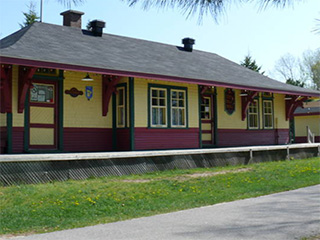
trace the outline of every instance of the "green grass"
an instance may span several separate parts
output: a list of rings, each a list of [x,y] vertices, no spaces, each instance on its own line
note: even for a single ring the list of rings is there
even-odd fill
[[[137,175],[117,177],[108,177],[76,181],[57,182],[44,184],[0,187],[0,234],[10,234],[35,233],[65,229],[123,220],[137,217],[146,216],[219,203],[252,197],[314,185],[320,183],[320,157],[311,159],[273,162],[242,166],[206,169],[176,170]]]

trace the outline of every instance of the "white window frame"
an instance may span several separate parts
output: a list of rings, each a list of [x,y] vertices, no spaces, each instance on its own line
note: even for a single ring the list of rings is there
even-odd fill
[[[156,87],[150,87],[150,100],[149,98],[150,104],[150,126],[153,127],[160,128],[164,128],[168,126],[168,105],[167,103],[168,91],[166,88]],[[157,110],[164,109],[163,112],[165,115],[165,119],[164,117],[165,122],[164,124],[153,124],[153,109],[159,109]],[[164,91],[164,97],[160,97],[159,94],[157,94],[159,96],[154,97],[152,94],[152,91],[154,90],[158,91],[158,93],[161,91]],[[153,99],[157,99],[158,105],[153,105]],[[164,100],[164,106],[159,106],[160,100]],[[160,114],[158,114],[158,116],[157,123],[160,123]]]
[[[125,87],[118,87],[117,90],[118,94],[116,94],[116,120],[117,126],[118,128],[122,128],[126,127],[126,95],[126,91]],[[122,118],[122,125],[119,121],[119,115],[120,111],[123,111]],[[123,91],[122,98],[122,103],[124,103],[120,105],[119,103],[120,97],[120,91]]]
[[[171,89],[170,92],[170,97],[171,119],[171,127],[174,128],[185,128],[186,126],[186,101],[187,103],[186,94],[186,90],[176,89]],[[178,124],[174,124],[173,121],[173,115],[174,110],[180,110],[184,113],[182,115],[178,114]],[[176,92],[177,94],[175,99],[177,102],[177,106],[173,106],[173,100],[174,100],[173,96],[173,92]],[[182,121],[184,123],[183,125],[179,124],[181,116],[183,118]],[[179,93],[183,93],[183,99],[180,99],[179,97]],[[180,106],[180,101],[183,101],[183,106]]]
[[[252,103],[251,102],[248,108],[247,116],[248,122],[248,129],[259,129],[259,103],[258,99],[254,99]],[[256,116],[256,118],[257,126],[251,126],[251,121],[250,123],[251,116]],[[257,112],[252,111],[251,111],[255,105],[256,111]],[[256,104],[254,105],[253,103],[255,102]]]
[[[273,114],[273,104],[272,100],[264,100],[262,101],[263,107],[263,125],[264,129],[273,129],[274,125]],[[270,117],[271,121],[271,126],[266,126],[266,116]],[[268,112],[265,111],[268,109],[272,110]],[[270,104],[270,106],[267,106],[266,108],[266,104]]]

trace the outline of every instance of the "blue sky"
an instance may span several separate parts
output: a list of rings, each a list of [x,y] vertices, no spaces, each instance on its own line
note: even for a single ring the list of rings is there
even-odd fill
[[[295,0],[295,5],[282,9],[271,7],[261,11],[256,4],[234,5],[227,7],[226,13],[219,17],[219,23],[215,22],[211,16],[204,17],[203,21],[199,25],[197,15],[186,19],[179,9],[151,9],[145,12],[140,5],[130,7],[122,0],[87,0],[84,4],[77,6],[72,6],[72,9],[84,12],[82,25],[83,29],[89,20],[100,19],[107,23],[104,32],[119,35],[175,45],[181,45],[182,38],[189,37],[196,39],[195,49],[212,52],[238,63],[249,53],[270,77],[280,80],[282,78],[274,73],[274,67],[277,60],[282,56],[288,53],[300,58],[305,50],[314,50],[320,47],[320,35],[312,32],[316,25],[315,19],[320,17],[320,0],[309,0],[301,1]],[[30,0],[0,0],[0,39],[20,29],[19,23],[25,21],[22,12],[27,12]],[[43,22],[62,25],[62,18],[59,13],[69,9],[55,0],[43,0]],[[39,13],[40,0],[33,0]]]

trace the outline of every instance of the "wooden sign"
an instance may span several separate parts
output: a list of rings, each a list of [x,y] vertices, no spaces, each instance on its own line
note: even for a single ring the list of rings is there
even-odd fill
[[[225,91],[225,110],[230,116],[235,110],[235,91],[230,88],[227,88]]]
[[[76,97],[80,95],[83,95],[83,91],[77,90],[79,89],[72,87],[74,88],[69,89],[71,90],[66,90],[65,93],[70,95],[70,96],[75,98]]]

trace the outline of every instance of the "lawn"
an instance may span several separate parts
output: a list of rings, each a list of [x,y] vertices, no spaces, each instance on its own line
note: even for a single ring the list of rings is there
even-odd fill
[[[175,170],[136,175],[117,177],[107,177],[76,181],[56,182],[44,184],[0,187],[0,234],[17,234],[46,232],[124,220],[127,219],[158,214],[230,201],[269,194],[314,185],[320,183],[320,158],[313,158],[309,159],[262,163],[243,166],[235,166],[186,170]]]

